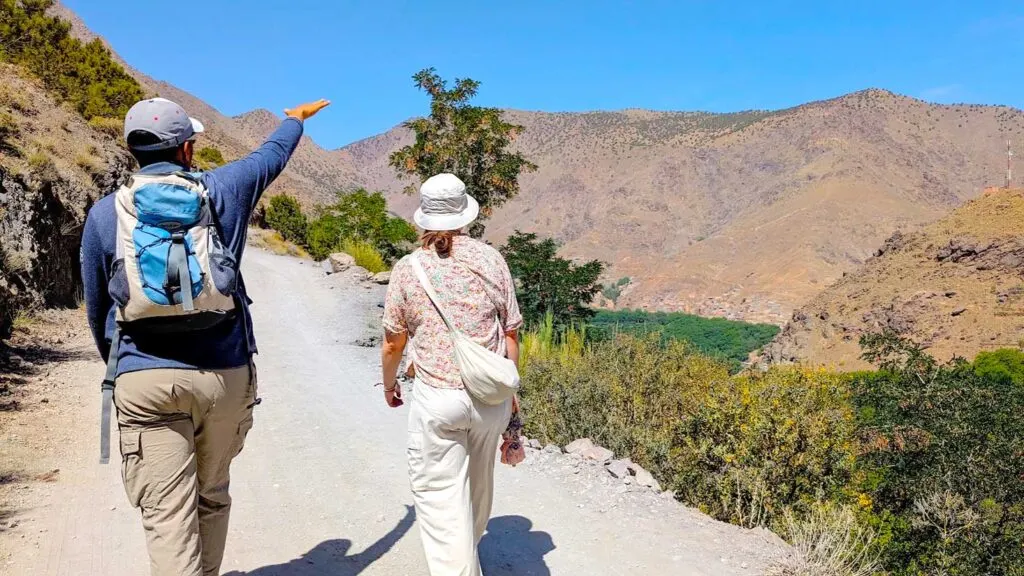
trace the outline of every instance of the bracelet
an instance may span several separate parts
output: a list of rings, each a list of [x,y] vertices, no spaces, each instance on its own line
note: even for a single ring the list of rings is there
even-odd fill
[[[396,381],[394,386],[390,387],[385,386],[387,385],[382,384],[385,392],[392,392],[398,388],[398,384],[397,381]]]

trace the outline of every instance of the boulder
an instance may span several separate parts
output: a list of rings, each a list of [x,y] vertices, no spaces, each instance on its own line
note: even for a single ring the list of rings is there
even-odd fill
[[[613,460],[607,464],[606,469],[613,477],[620,479],[627,479],[631,477],[630,466],[631,462],[627,459],[623,459],[621,460]]]
[[[583,455],[585,452],[594,447],[592,440],[588,438],[582,438],[573,441],[565,447],[565,451],[570,454],[576,454]]]
[[[656,479],[647,471],[639,465],[632,464],[631,471],[635,476],[635,480],[638,485],[650,488],[660,492],[660,485]]]
[[[542,446],[541,442],[537,439],[530,439],[526,444],[529,448],[537,450],[541,450]]]
[[[583,456],[599,463],[604,463],[609,461],[614,457],[614,453],[610,450],[606,448],[598,446],[594,446],[583,453]]]
[[[327,275],[330,275],[334,273],[334,268],[332,263],[329,259],[325,259],[325,260],[321,262],[321,266]]]
[[[543,448],[543,452],[551,454],[562,454],[562,449],[558,446],[554,444],[549,444]]]
[[[371,279],[373,275],[367,270],[359,266],[353,264],[348,269],[352,277],[358,280],[367,280]]]
[[[327,260],[330,264],[331,268],[334,273],[338,273],[346,270],[355,265],[355,260],[351,255],[341,252],[330,254]]]
[[[371,279],[375,283],[384,285],[388,284],[390,280],[391,272],[389,271],[385,271],[373,275]]]

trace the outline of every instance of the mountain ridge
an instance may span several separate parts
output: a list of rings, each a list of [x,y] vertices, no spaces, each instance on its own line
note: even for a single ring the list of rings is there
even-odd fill
[[[782,109],[719,113],[630,109],[619,111],[567,112],[506,111],[506,118],[527,128],[514,145],[540,168],[521,178],[521,195],[498,209],[488,225],[487,239],[497,244],[518,228],[558,239],[568,257],[605,260],[609,279],[627,276],[635,279],[614,305],[621,307],[672,310],[783,324],[794,310],[844,274],[855,270],[894,230],[912,230],[938,218],[1002,178],[1006,140],[1024,138],[1024,113],[1015,108],[990,105],[938,105],[876,87]],[[390,153],[413,140],[410,131],[401,124],[383,133],[328,151],[306,137],[280,180],[267,193],[293,193],[307,206],[332,199],[336,192],[362,187],[384,192],[394,213],[410,218],[417,201],[401,192],[410,181],[399,179],[388,163]],[[147,90],[178,101],[211,128],[205,139],[231,159],[248,152],[272,130],[279,116],[261,109],[230,118],[188,93],[134,71]]]

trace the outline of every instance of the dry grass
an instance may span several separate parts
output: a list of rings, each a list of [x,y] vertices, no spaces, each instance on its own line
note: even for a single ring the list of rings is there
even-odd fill
[[[388,267],[381,254],[371,245],[365,242],[346,239],[342,245],[342,251],[352,256],[355,260],[355,264],[374,274],[388,270]]]
[[[290,256],[306,259],[311,257],[303,248],[285,240],[278,232],[274,231],[254,228],[249,229],[248,244],[252,246],[266,250],[274,254]]]
[[[93,117],[88,123],[89,126],[98,131],[110,136],[120,139],[122,135],[124,127],[123,120],[114,118]]]
[[[103,172],[104,168],[103,162],[93,154],[87,153],[81,153],[75,156],[75,164],[89,175],[94,176]]]
[[[805,519],[799,520],[791,513],[787,513],[784,518],[785,536],[795,549],[793,557],[770,573],[776,576],[871,576],[879,570],[877,556],[871,550],[871,544],[875,537],[874,533],[858,525],[854,514],[849,508],[841,508],[831,505],[820,505]]]

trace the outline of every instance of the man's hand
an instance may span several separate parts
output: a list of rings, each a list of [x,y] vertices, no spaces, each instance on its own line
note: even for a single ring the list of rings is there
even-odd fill
[[[396,408],[402,406],[404,403],[401,397],[402,395],[401,386],[396,383],[393,389],[389,390],[385,387],[384,393],[386,402],[389,407]]]
[[[331,103],[325,99],[321,99],[314,102],[302,104],[294,108],[284,110],[285,115],[303,121],[313,116]]]

